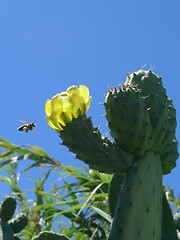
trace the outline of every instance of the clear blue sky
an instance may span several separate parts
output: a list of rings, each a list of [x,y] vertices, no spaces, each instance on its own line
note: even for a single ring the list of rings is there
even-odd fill
[[[136,71],[145,64],[147,70],[152,64],[155,72],[161,75],[169,97],[173,99],[174,104],[177,109],[177,120],[180,124],[180,77],[180,4],[180,0],[170,1],[166,0],[154,1],[121,1],[91,0],[87,1],[81,0],[55,0],[51,1],[43,0],[0,0],[0,95],[1,113],[0,136],[20,145],[25,144],[37,145],[43,148],[51,155],[66,165],[75,165],[80,164],[66,148],[59,146],[60,138],[47,124],[45,118],[44,106],[47,98],[51,98],[54,94],[64,91],[71,85],[84,84],[88,86],[93,99],[88,114],[92,116],[94,125],[99,125],[102,133],[108,132],[106,119],[102,116],[105,112],[104,107],[98,103],[103,102],[108,87],[117,86],[126,79],[126,73]],[[177,166],[172,173],[164,178],[164,182],[175,189],[176,194],[180,193],[180,164],[177,160]],[[17,127],[21,124],[19,119],[26,119],[37,122],[36,132],[27,134],[17,131]],[[179,124],[177,130],[177,138],[180,142]]]

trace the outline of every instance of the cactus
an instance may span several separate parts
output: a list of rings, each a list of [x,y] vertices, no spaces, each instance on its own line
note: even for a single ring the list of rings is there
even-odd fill
[[[27,218],[25,214],[24,213],[20,213],[18,214],[13,218],[11,220],[10,219],[8,223],[11,227],[14,233],[18,233],[24,229],[26,227],[27,223]]]
[[[41,232],[38,236],[36,236],[31,240],[68,240],[69,238],[64,235],[53,233],[55,232],[46,231]]]
[[[172,213],[168,202],[166,196],[164,192],[163,191],[162,208],[162,240],[178,240],[176,232],[177,225],[176,227],[176,222],[174,222]]]
[[[92,123],[91,118],[87,118],[86,114],[91,100],[89,96],[89,92],[85,86],[75,87],[71,87],[65,92],[55,95],[51,100],[47,100],[45,108],[47,121],[49,125],[58,132],[63,141],[62,144],[67,146],[69,150],[75,153],[77,158],[88,164],[91,168],[105,173],[114,174],[111,185],[109,195],[109,206],[113,222],[109,240],[125,239],[148,240],[152,239],[156,240],[165,239],[165,231],[166,222],[162,218],[170,215],[164,213],[162,187],[162,178],[163,174],[169,174],[176,165],[176,161],[179,155],[177,150],[178,146],[175,134],[177,122],[176,121],[176,111],[173,105],[172,100],[167,97],[166,90],[163,86],[161,77],[149,70],[145,71],[141,69],[137,72],[128,75],[124,84],[118,88],[108,90],[104,103],[110,134],[115,139],[113,143],[106,137],[101,136],[99,129],[94,127]],[[172,227],[168,236],[175,236],[171,239],[176,239],[177,234]],[[166,213],[169,209],[165,208]]]
[[[5,196],[5,197],[2,203],[1,202],[0,211],[0,217],[3,221],[7,221],[10,220],[14,213],[16,208],[16,201],[14,197],[10,196]]]
[[[6,240],[10,240],[19,239],[18,237],[14,235],[14,234],[18,233],[26,227],[28,221],[26,216],[24,213],[20,213],[16,215],[13,217],[16,207],[16,201],[14,197],[10,196],[6,196],[3,201],[0,205],[0,239]]]
[[[174,221],[176,229],[179,231],[180,231],[180,212],[177,213],[173,215],[175,216],[172,217],[174,217]]]

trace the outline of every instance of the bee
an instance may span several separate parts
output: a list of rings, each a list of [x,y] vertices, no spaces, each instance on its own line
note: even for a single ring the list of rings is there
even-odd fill
[[[24,124],[17,129],[19,131],[25,131],[26,133],[30,130],[34,130],[32,129],[36,126],[35,122],[28,122]]]

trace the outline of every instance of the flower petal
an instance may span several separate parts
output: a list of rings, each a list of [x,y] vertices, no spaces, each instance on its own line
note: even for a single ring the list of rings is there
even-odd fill
[[[70,87],[67,89],[67,95],[75,94],[79,94],[79,90],[77,86],[74,85]]]
[[[89,90],[85,85],[81,85],[79,86],[79,90],[80,96],[82,96],[86,101],[88,99],[89,95]]]
[[[48,99],[45,104],[45,111],[47,116],[50,116],[52,112],[52,108],[51,101],[52,100]]]
[[[66,92],[63,92],[55,95],[51,100],[49,98],[46,102],[45,107],[46,117],[47,123],[59,133],[62,131],[65,126],[73,120],[73,118],[77,118],[80,116],[84,115],[89,107],[91,101],[91,97],[89,97],[89,90],[86,86],[82,85],[78,87],[74,85],[70,87],[69,87]]]

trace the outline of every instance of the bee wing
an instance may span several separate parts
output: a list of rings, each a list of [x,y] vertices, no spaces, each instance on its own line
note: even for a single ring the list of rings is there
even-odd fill
[[[16,130],[20,131],[24,131],[24,127],[26,126],[23,125],[21,126]]]
[[[29,123],[29,122],[25,120],[21,120],[19,121],[25,124]]]

